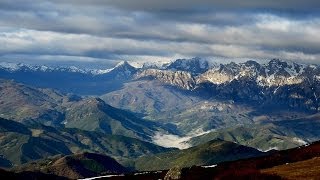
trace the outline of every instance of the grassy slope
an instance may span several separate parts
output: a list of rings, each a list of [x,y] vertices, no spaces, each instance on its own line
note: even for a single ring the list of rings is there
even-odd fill
[[[264,154],[255,149],[243,146],[230,142],[219,140],[214,140],[198,146],[183,150],[169,151],[171,152],[157,154],[149,156],[142,157],[136,160],[135,165],[136,169],[141,170],[149,170],[168,169],[175,166],[186,167],[190,167],[194,165],[209,165],[214,164],[225,161],[230,161],[243,158],[258,156]]]
[[[190,143],[194,145],[200,144],[217,138],[224,139],[224,140],[236,142],[240,144],[256,148],[263,150],[267,150],[275,147],[280,150],[285,149],[296,147],[303,144],[302,140],[308,142],[317,141],[320,137],[320,133],[318,130],[320,127],[319,114],[314,115],[305,117],[293,120],[279,121],[270,122],[261,124],[245,125],[222,129],[200,136],[191,139]]]
[[[82,130],[103,132],[109,134],[123,135],[144,140],[150,140],[155,131],[167,131],[167,128],[157,123],[140,119],[133,114],[129,112],[114,108],[104,103],[100,98],[83,98],[71,95],[62,94],[50,89],[40,89],[31,87],[11,81],[0,79],[0,117],[13,120],[27,124],[33,121],[56,127],[61,127],[65,123],[66,127],[83,129]]]
[[[72,179],[77,179],[81,178],[92,177],[107,174],[117,174],[129,171],[117,162],[117,161],[110,157],[104,155],[91,153],[80,153],[82,154],[77,154],[65,156],[57,156],[44,159],[25,164],[19,167],[12,168],[12,171],[19,173],[24,171],[39,172],[47,174],[50,174],[58,176],[65,177]]]
[[[78,153],[86,151],[102,153],[109,155],[119,160],[124,160],[130,158],[134,158],[149,154],[153,154],[170,150],[153,144],[136,139],[123,136],[111,135],[107,135],[103,133],[95,132],[90,132],[77,129],[73,129],[61,128],[57,129],[52,127],[44,126],[39,124],[29,125],[27,126],[17,122],[3,119],[0,119],[0,134],[1,132],[0,145],[1,153],[5,158],[9,160],[14,164],[19,164],[53,155],[62,154],[67,155],[73,153]]]
[[[261,170],[261,173],[266,174],[277,175],[284,179],[294,180],[297,179],[316,179],[320,177],[320,170],[319,172],[320,166],[320,157],[316,157],[311,159],[287,164],[281,165],[266,169]]]

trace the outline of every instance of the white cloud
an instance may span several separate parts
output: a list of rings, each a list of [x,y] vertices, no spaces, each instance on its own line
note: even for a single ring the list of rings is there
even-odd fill
[[[192,146],[188,142],[191,138],[206,134],[210,132],[211,131],[206,131],[206,132],[201,129],[199,129],[189,133],[185,136],[183,136],[183,137],[171,134],[166,134],[159,132],[156,133],[153,137],[153,142],[158,145],[165,147],[173,147],[181,149],[186,149]]]

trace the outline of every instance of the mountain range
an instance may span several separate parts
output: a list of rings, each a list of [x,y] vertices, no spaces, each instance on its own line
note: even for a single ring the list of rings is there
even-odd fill
[[[320,139],[319,103],[320,87],[320,66],[316,65],[302,64],[274,59],[264,63],[251,60],[241,63],[227,63],[223,64],[198,58],[178,59],[170,63],[161,65],[147,63],[138,68],[127,62],[121,62],[113,68],[104,70],[94,69],[89,70],[72,67],[33,66],[24,64],[0,63],[0,167],[12,168],[13,176],[18,176],[28,170],[39,171],[37,176],[53,175],[59,177],[80,178],[133,171],[160,170],[162,174],[172,167],[176,167],[173,171],[193,166],[204,166],[251,157],[265,156],[276,150],[284,150],[309,144]],[[107,157],[120,171],[110,171],[95,160],[88,160],[88,157],[101,157],[97,154]],[[70,170],[64,175],[55,162]],[[75,164],[75,168],[67,166],[70,162]],[[75,171],[78,167],[84,171]]]

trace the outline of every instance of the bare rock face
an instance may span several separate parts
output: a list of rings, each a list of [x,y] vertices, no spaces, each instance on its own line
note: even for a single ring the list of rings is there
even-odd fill
[[[178,180],[182,178],[182,168],[175,166],[177,167],[174,167],[169,170],[164,178],[164,180]]]
[[[320,88],[318,85],[320,81],[320,66],[314,65],[301,64],[274,59],[266,63],[259,63],[252,60],[242,63],[232,63],[210,66],[199,58],[192,59],[179,59],[171,63],[164,69],[151,68],[138,71],[135,75],[135,80],[146,78],[150,78],[166,85],[174,86],[186,90],[198,91],[210,94],[214,97],[230,100],[253,104],[273,105],[275,103],[284,107],[294,108],[315,111],[320,111],[319,106]]]
[[[198,57],[194,57],[196,58],[188,59],[178,59],[170,64],[166,67],[167,70],[186,71],[191,73],[192,75],[196,75],[201,74],[205,72],[209,69],[209,65],[208,61],[205,60]]]
[[[187,72],[181,71],[172,71],[166,70],[152,69],[148,69],[143,71],[142,71],[136,75],[136,79],[147,77],[153,78],[158,80],[161,82],[166,84],[180,87],[180,88],[189,90],[194,88],[195,86],[195,81],[191,74]]]

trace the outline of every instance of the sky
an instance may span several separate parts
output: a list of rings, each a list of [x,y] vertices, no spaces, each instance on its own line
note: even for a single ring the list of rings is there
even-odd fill
[[[314,0],[210,0],[86,0],[0,0],[0,61],[20,61],[34,63],[48,62],[52,63],[59,62],[73,63],[104,64],[113,63],[120,60],[135,61],[167,61],[179,58],[201,57],[209,59],[218,57],[231,58],[269,59],[276,58],[315,63],[320,63],[320,0]]]

